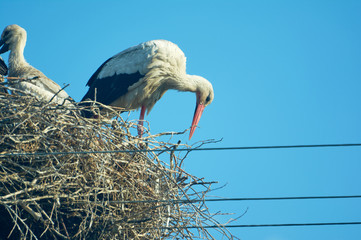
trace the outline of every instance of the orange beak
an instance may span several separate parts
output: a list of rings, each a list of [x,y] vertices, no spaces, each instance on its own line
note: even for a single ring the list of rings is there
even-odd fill
[[[203,104],[199,104],[197,99],[197,103],[193,119],[190,132],[189,139],[189,140],[191,139],[196,128],[200,119],[202,114],[205,107]]]

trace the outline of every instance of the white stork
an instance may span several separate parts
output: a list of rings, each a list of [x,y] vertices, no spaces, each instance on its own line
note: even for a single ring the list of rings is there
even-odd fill
[[[141,109],[138,129],[138,133],[141,138],[143,131],[143,124],[145,112],[149,113],[155,104],[163,95],[167,90],[173,89],[180,91],[187,91],[196,93],[196,107],[191,127],[189,139],[191,139],[205,107],[211,103],[214,97],[213,88],[209,81],[199,76],[186,74],[186,57],[180,48],[175,44],[169,41],[163,40],[152,40],[127,49],[119,53],[105,61],[90,78],[87,84],[90,88],[81,101],[88,99],[95,100],[104,104],[114,106],[121,107],[127,110]],[[88,117],[90,117],[90,112],[83,112]]]
[[[1,57],[0,58],[0,75],[5,76],[7,75],[8,71],[8,69],[5,63]]]
[[[45,76],[42,72],[28,64],[25,59],[23,54],[26,43],[27,35],[26,31],[19,26],[14,24],[6,27],[3,31],[0,41],[0,54],[10,51],[8,65],[9,63],[9,72],[8,77],[14,77],[24,80],[18,82],[15,87],[32,95],[41,100],[47,101],[51,100],[59,104],[69,104],[72,100],[64,90],[62,90],[60,86],[50,79]],[[9,79],[7,80],[10,82],[13,80]],[[31,80],[25,80],[27,79],[33,79]]]

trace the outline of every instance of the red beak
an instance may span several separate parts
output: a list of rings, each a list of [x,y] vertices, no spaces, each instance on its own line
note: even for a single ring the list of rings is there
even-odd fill
[[[203,104],[198,104],[198,100],[197,103],[193,119],[190,132],[189,139],[189,140],[191,139],[194,132],[197,126],[202,114],[205,107]]]

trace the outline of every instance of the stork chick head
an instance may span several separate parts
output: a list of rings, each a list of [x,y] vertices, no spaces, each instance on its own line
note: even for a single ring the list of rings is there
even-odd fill
[[[3,46],[0,50],[0,54],[4,53],[15,48],[19,46],[20,47],[24,48],[26,43],[27,34],[25,30],[19,26],[15,24],[7,26],[4,30],[3,30],[0,41],[0,47]]]

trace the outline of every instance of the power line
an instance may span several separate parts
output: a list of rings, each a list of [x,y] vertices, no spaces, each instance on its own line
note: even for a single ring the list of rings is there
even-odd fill
[[[161,230],[182,229],[201,229],[218,228],[222,227],[227,228],[245,228],[266,227],[290,227],[311,226],[325,226],[346,225],[360,225],[361,223],[361,222],[328,222],[324,223],[302,223],[270,224],[251,224],[229,225],[225,225],[219,224],[219,225],[197,226],[183,226],[161,227],[135,227],[131,229],[157,229]]]
[[[173,204],[180,203],[187,203],[206,202],[210,202],[231,201],[259,201],[280,200],[301,200],[322,199],[344,199],[357,198],[361,198],[361,195],[349,195],[347,196],[311,196],[289,197],[271,197],[249,198],[228,198],[206,199],[192,199],[186,200],[188,199],[172,200],[173,199],[165,200],[140,200],[118,201],[108,201],[111,203],[118,203],[122,204],[133,203],[175,203]]]
[[[216,151],[225,150],[246,150],[269,149],[278,149],[301,148],[310,148],[333,147],[356,147],[361,146],[361,143],[349,143],[345,144],[326,144],[304,145],[293,145],[271,146],[260,146],[238,147],[230,147],[208,148],[192,148],[174,149],[170,148],[164,149],[152,149],[154,150],[146,149],[122,150],[97,151],[81,151],[59,152],[46,152],[24,153],[10,153],[0,154],[0,157],[21,156],[36,156],[59,155],[65,155],[88,154],[96,154],[119,153],[137,153],[156,152],[171,151],[175,152],[190,151],[211,151],[218,150]]]
[[[262,224],[244,225],[226,225],[227,228],[231,228],[250,227],[286,227],[305,226],[325,226],[344,225],[360,225],[361,223],[361,222],[330,222],[326,223],[300,223],[282,224]],[[213,227],[214,229],[214,226],[210,226],[208,227]]]

